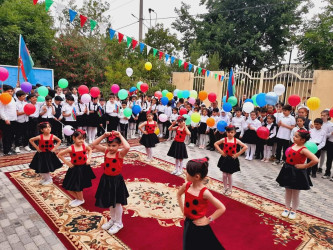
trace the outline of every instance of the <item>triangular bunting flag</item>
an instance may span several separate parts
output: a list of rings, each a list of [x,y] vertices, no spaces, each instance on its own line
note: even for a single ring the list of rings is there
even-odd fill
[[[140,52],[141,54],[143,50],[145,46],[145,44],[144,43],[140,42]]]
[[[127,36],[127,46],[128,48],[131,44],[133,39],[132,38]]]
[[[223,76],[219,75],[218,76],[219,81],[221,81],[221,77]]]
[[[178,65],[180,68],[182,64],[182,60],[178,59]]]
[[[216,72],[214,76],[215,78],[216,81],[217,76]]]
[[[207,70],[207,77],[209,77],[210,72],[211,71]]]
[[[93,31],[97,24],[97,21],[93,20],[90,20],[90,25],[91,31]]]
[[[138,43],[138,41],[133,39],[132,44],[133,51],[135,49]]]
[[[81,27],[83,27],[88,18],[80,14],[80,23]]]
[[[109,29],[110,39],[111,40],[112,40],[114,36],[116,31],[112,29]]]
[[[47,12],[53,3],[53,0],[45,0],[45,8]]]
[[[184,68],[186,71],[188,64],[188,62],[184,62]]]
[[[194,74],[196,71],[198,66],[194,65]]]
[[[175,57],[173,56],[171,56],[171,64],[173,64],[175,60]]]
[[[153,56],[155,57],[157,53],[158,50],[154,48],[153,49]]]
[[[205,77],[206,71],[206,69],[202,69],[202,73]]]
[[[224,79],[224,76],[223,75],[221,81],[225,80]]]
[[[36,5],[38,1],[39,0],[33,0],[33,4]]]
[[[167,62],[169,59],[169,54],[165,54],[165,61]]]
[[[148,55],[151,49],[151,46],[147,45],[146,44],[147,48],[147,55]]]
[[[121,43],[123,39],[124,35],[124,34],[118,32],[118,42]]]
[[[202,69],[201,67],[198,67],[198,73],[200,76]]]
[[[75,18],[77,14],[78,13],[70,9],[69,10],[70,22],[72,22]]]
[[[191,71],[193,66],[194,65],[190,63],[189,66],[189,71]]]
[[[159,60],[161,60],[164,54],[162,51],[159,51]]]

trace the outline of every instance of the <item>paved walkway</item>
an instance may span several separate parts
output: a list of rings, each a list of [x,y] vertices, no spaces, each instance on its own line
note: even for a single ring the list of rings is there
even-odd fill
[[[0,168],[0,250],[13,249],[49,249],[60,250],[65,248],[55,234],[49,228],[40,216],[5,175],[4,172],[28,168],[28,164]],[[281,167],[263,163],[257,160],[249,162],[244,160],[244,157],[240,157],[241,167],[241,172],[233,174],[234,186],[235,186],[280,203],[284,203],[284,189],[279,187],[275,180]],[[333,222],[333,198],[333,182],[322,179],[319,174],[317,178],[313,180],[314,187],[310,190],[301,192],[301,199],[300,210],[310,214],[327,220]],[[188,147],[189,159],[198,158],[208,156],[210,159],[209,176],[221,180],[222,174],[216,166],[219,158],[218,153],[201,149]],[[153,155],[167,161],[174,162],[173,158],[167,156],[167,152],[172,142],[164,142],[159,144],[153,150]],[[145,152],[144,146],[138,146],[131,149]]]

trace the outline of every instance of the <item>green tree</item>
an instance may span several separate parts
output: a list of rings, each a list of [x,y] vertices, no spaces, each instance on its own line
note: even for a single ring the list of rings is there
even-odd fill
[[[303,34],[300,35],[297,40],[299,50],[299,54],[300,60],[310,68],[315,69],[333,69],[333,34],[332,30],[333,24],[333,0],[327,0],[328,4],[323,13],[316,16],[308,23],[305,25]]]
[[[0,31],[1,29],[0,38],[0,60],[2,64],[14,65],[18,65],[19,35],[22,34],[36,66],[39,67],[48,67],[50,64],[51,49],[54,43],[54,38],[55,30],[52,29],[53,24],[53,20],[45,10],[45,3],[34,5],[31,0],[6,0],[0,6]]]
[[[267,0],[226,0],[222,1],[216,0],[202,0],[201,4],[206,6],[207,13],[201,15],[202,20],[190,22],[183,18],[188,16],[188,11],[177,19],[174,26],[177,30],[184,34],[185,30],[194,30],[195,38],[200,45],[204,53],[208,57],[216,52],[224,58],[220,62],[220,68],[223,69],[232,67],[236,65],[248,67],[257,70],[267,66],[278,65],[285,53],[289,49],[293,35],[301,23],[301,15],[307,11],[306,5],[301,5],[309,2],[306,0],[285,0],[287,1],[273,0],[267,5]]]

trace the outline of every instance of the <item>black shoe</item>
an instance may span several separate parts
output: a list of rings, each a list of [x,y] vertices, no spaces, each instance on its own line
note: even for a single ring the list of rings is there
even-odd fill
[[[316,174],[312,174],[311,176],[312,178],[316,178]]]
[[[318,168],[317,173],[322,173],[322,168]]]
[[[215,151],[215,148],[211,148],[210,151]]]
[[[208,150],[211,150],[211,147],[209,146],[205,148]]]

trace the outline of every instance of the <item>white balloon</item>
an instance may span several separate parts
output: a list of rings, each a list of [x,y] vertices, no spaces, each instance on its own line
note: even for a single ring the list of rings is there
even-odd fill
[[[127,68],[126,71],[127,76],[130,77],[131,77],[133,73],[133,69],[131,68]]]
[[[72,126],[68,125],[66,125],[65,127],[64,125],[63,131],[66,136],[70,136],[73,135],[74,131],[74,128]]]
[[[179,90],[180,89],[175,89],[173,93],[174,96],[177,96],[177,94]]]
[[[282,84],[278,84],[274,86],[274,91],[278,96],[282,95],[285,91],[285,86]]]
[[[84,94],[81,96],[81,100],[84,104],[88,104],[91,100],[91,96],[88,94]]]
[[[247,113],[249,113],[253,111],[254,110],[254,106],[253,103],[249,102],[247,102],[243,104],[243,111]]]
[[[167,121],[168,118],[166,114],[161,114],[159,115],[159,119],[162,123],[163,122]]]

